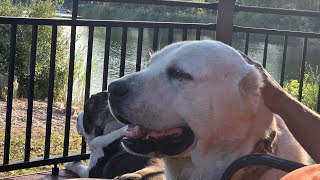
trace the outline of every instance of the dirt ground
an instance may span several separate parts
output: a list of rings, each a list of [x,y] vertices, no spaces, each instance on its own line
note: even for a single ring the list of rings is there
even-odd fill
[[[28,104],[27,99],[14,99],[13,102],[12,117],[11,124],[12,128],[22,128],[26,127],[27,113],[27,108]],[[34,101],[33,104],[33,112],[32,127],[35,128],[46,128],[47,110],[47,102],[45,101]],[[53,105],[52,124],[52,129],[58,129],[56,130],[64,129],[66,117],[65,119],[65,108],[63,107],[57,107],[59,106],[55,104]],[[0,128],[1,128],[5,127],[6,115],[6,110],[7,102],[3,101],[0,101]],[[75,129],[76,127],[76,114],[79,112],[75,112],[71,120],[71,129]]]

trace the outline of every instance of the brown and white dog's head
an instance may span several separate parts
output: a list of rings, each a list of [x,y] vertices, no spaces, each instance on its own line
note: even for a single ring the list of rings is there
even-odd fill
[[[173,44],[166,47],[153,55],[147,68],[141,71],[127,75],[111,83],[108,88],[110,108],[114,116],[121,122],[130,125],[125,134],[126,138],[122,139],[126,149],[134,153],[161,157],[182,156],[191,158],[194,163],[200,166],[209,166],[213,162],[217,163],[228,158],[233,159],[240,154],[249,153],[252,147],[247,146],[255,143],[258,138],[264,137],[263,131],[270,125],[272,115],[264,106],[260,93],[260,89],[263,85],[260,73],[254,66],[247,64],[241,55],[234,49],[222,43],[215,41],[186,41]],[[255,121],[262,111],[266,112],[260,123]],[[263,119],[269,119],[268,123]]]
[[[84,106],[84,112],[82,112],[78,115],[77,122],[77,129],[78,133],[84,137],[87,143],[89,143],[96,137],[112,132],[121,127],[124,126],[124,125],[115,119],[111,114],[108,105],[108,92],[101,92],[91,96],[86,102]]]

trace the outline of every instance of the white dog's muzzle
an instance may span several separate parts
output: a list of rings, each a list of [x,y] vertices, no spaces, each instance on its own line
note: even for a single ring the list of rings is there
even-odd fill
[[[130,102],[133,95],[129,85],[128,80],[124,79],[120,79],[122,80],[117,80],[111,83],[108,88],[109,94],[109,102],[111,111],[114,116],[121,122],[128,125],[128,129],[124,132],[125,137],[122,141],[127,150],[137,154],[146,155],[152,154],[152,156],[160,157],[165,156],[172,156],[180,154],[184,152],[194,143],[194,135],[191,129],[187,126],[183,126],[169,129],[165,130],[153,130],[149,128],[145,128],[143,124],[140,125],[134,124],[125,118],[126,117],[124,108],[127,103]]]

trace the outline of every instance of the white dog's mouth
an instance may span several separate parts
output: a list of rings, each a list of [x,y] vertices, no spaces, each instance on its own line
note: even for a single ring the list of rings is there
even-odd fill
[[[175,127],[163,130],[155,130],[148,128],[143,127],[143,124],[138,124],[140,125],[133,124],[127,119],[123,116],[120,109],[116,103],[111,102],[109,97],[110,108],[114,117],[121,122],[128,125],[128,129],[124,133],[124,138],[122,139],[122,143],[126,149],[133,153],[142,155],[151,156],[161,157],[166,156],[173,156],[178,155],[184,152],[194,143],[195,137],[193,132],[190,127],[186,126],[180,127]]]
[[[182,153],[192,145],[194,141],[194,135],[192,131],[189,127],[182,127],[174,128],[166,130],[158,131],[146,129],[140,126],[136,125],[129,124],[127,129],[124,134],[124,137],[122,141],[124,146],[134,153],[145,155],[152,153],[153,155],[161,157],[166,155],[170,156],[177,155]]]
[[[173,128],[168,130],[158,131],[153,130],[149,130],[138,125],[129,124],[127,130],[124,132],[124,136],[128,138],[133,139],[146,138],[146,139],[150,138],[159,139],[164,138],[167,136],[173,136],[177,137],[182,134],[182,129],[180,128]]]

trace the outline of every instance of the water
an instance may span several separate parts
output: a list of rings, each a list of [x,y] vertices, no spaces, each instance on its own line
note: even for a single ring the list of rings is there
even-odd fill
[[[287,55],[285,67],[284,81],[288,81],[294,79],[299,79],[300,75],[300,71],[303,52],[303,43],[304,39],[302,38],[289,37],[288,40],[287,51]],[[267,55],[266,68],[268,72],[272,75],[274,79],[280,82],[281,72],[283,57],[283,53],[284,49],[283,47],[284,37],[280,36],[269,36],[269,41]],[[248,55],[258,62],[262,64],[263,60],[264,48],[264,35],[250,34],[249,51]],[[313,68],[320,65],[320,39],[308,39],[306,59],[306,67],[310,66]],[[244,33],[240,34],[235,34],[234,36],[233,47],[241,51],[244,51],[245,46],[245,34]]]
[[[91,74],[91,90],[90,95],[102,91],[103,68],[104,64],[105,28],[95,28],[93,48],[93,66]],[[287,60],[285,74],[285,81],[293,79],[299,79],[303,48],[303,38],[297,38],[289,37],[287,53]],[[266,68],[279,83],[283,56],[283,44],[284,38],[280,36],[269,36],[269,41],[267,57],[267,64]],[[122,32],[122,28],[112,28],[111,34],[109,64],[109,70],[108,83],[119,77]],[[135,72],[136,66],[137,40],[138,34],[138,29],[134,28],[128,28],[125,74]],[[76,57],[78,57],[82,63],[84,68],[86,64],[86,57],[88,37],[88,27],[77,27]],[[257,35],[253,34],[250,36],[249,55],[255,60],[262,64],[264,48],[264,35]],[[148,63],[149,57],[152,52],[153,34],[153,29],[145,29],[143,36],[142,61],[141,68],[142,70]],[[308,39],[307,58],[307,63],[313,66],[320,65],[320,41],[315,39]],[[244,51],[245,38],[244,33],[234,34],[233,46],[239,50]],[[168,35],[168,29],[160,29],[159,34],[158,48],[164,47],[167,43]],[[207,32],[203,32],[201,39],[215,39],[215,35],[214,32]],[[174,35],[173,42],[181,41],[182,35],[182,30],[175,30]],[[188,30],[188,40],[194,40],[196,32],[193,30]],[[65,28],[66,34],[70,33],[70,28]],[[85,68],[82,72],[83,77],[85,73]],[[76,84],[77,90],[79,86]]]

